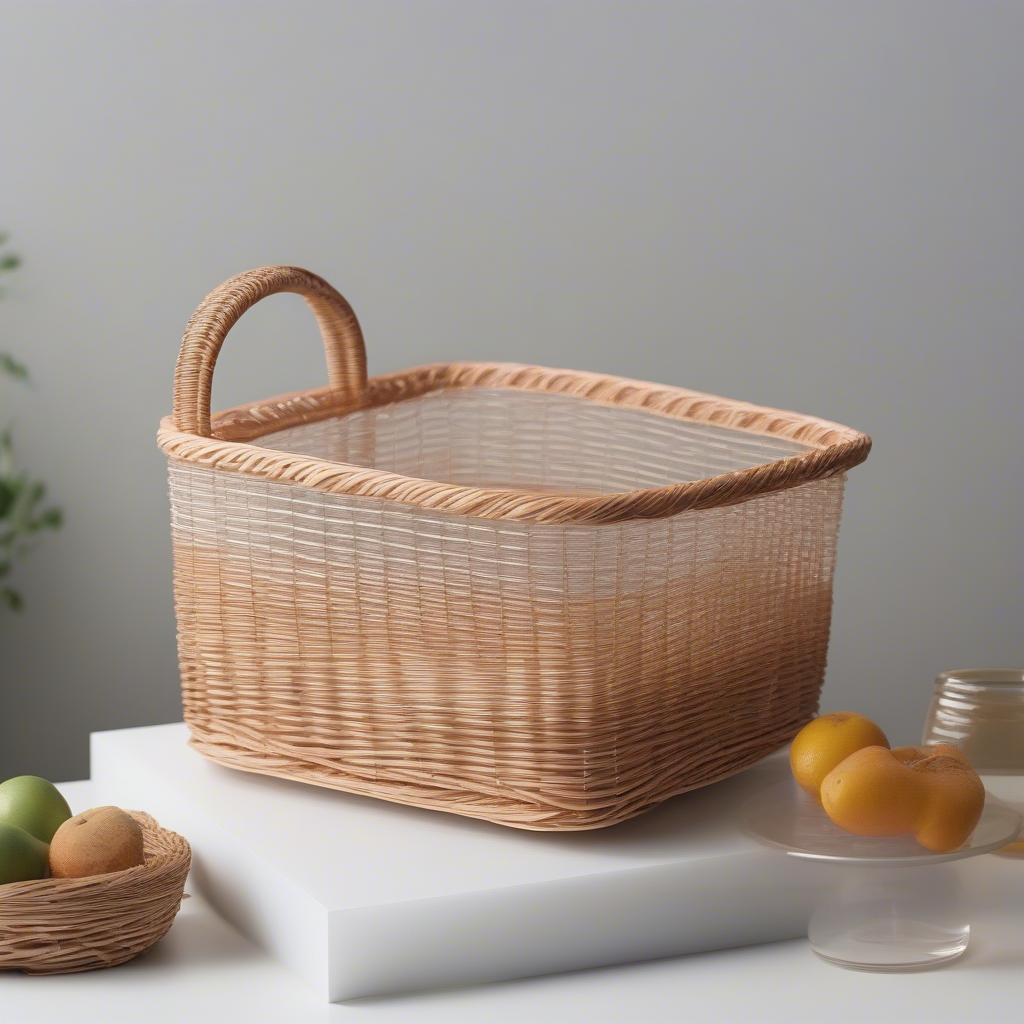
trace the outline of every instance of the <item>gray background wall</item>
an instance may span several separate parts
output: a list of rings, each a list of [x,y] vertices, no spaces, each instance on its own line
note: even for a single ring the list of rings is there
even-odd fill
[[[97,3],[0,0],[0,222],[27,261],[0,306],[0,344],[30,361],[36,388],[13,399],[21,454],[67,508],[67,529],[40,548],[19,574],[29,610],[1,623],[0,773],[85,776],[88,731],[178,718],[164,469],[153,432],[166,409],[180,328],[199,297],[231,272],[266,262],[294,262],[317,270],[349,295],[365,325],[372,373],[447,358],[510,359],[623,373],[824,415],[871,432],[877,447],[848,488],[825,707],[863,709],[900,740],[916,739],[934,672],[948,666],[1022,662],[1022,357],[1024,5],[983,2],[633,2]],[[300,299],[280,297],[250,314],[231,337],[217,374],[215,406],[323,382],[321,351]]]

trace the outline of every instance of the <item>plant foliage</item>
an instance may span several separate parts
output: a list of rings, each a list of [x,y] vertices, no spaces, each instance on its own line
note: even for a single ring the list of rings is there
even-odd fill
[[[11,425],[7,424],[0,432],[0,605],[16,610],[23,606],[22,595],[8,582],[14,565],[32,545],[40,533],[58,528],[62,521],[61,509],[45,503],[46,486],[18,466],[15,457]],[[8,353],[0,351],[0,375],[19,383],[28,382],[28,373],[24,364]],[[5,250],[6,236],[0,234],[0,273],[11,272],[21,264],[16,254]]]

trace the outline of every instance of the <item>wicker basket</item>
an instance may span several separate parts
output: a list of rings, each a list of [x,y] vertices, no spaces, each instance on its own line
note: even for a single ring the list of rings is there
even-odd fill
[[[169,458],[175,592],[184,710],[194,745],[209,758],[233,767],[537,830],[589,829],[620,822],[671,796],[734,774],[785,743],[815,711],[826,659],[835,548],[845,470],[867,458],[870,438],[837,424],[674,388],[592,374],[509,364],[437,364],[367,380],[361,331],[349,304],[323,280],[300,268],[270,267],[241,274],[208,295],[187,325],[175,374],[173,416],[162,421],[158,442]],[[258,300],[282,290],[304,295],[318,320],[327,352],[330,385],[210,415],[211,380],[221,343],[238,318]]]
[[[0,889],[0,970],[19,970],[32,974],[71,973],[112,966],[131,960],[155,944],[170,928],[179,909],[191,858],[190,846],[181,836],[160,827],[150,815],[130,812],[143,828],[145,864],[122,871],[77,879],[47,879],[7,884]]]

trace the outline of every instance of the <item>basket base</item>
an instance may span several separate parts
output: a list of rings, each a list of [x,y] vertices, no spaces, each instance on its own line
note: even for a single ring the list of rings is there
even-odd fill
[[[513,799],[493,793],[474,792],[442,784],[424,785],[419,778],[363,778],[325,760],[306,760],[279,746],[269,748],[266,738],[253,736],[254,750],[239,743],[236,737],[189,722],[191,746],[211,761],[230,768],[415,807],[484,820],[512,828],[546,832],[586,831],[606,828],[634,818],[669,799],[737,775],[788,743],[797,727],[787,727],[741,752],[709,759],[697,769],[692,763],[680,764],[680,780],[663,779],[656,793],[624,797],[619,803],[586,809],[546,805],[534,801]],[[434,783],[444,782],[435,775]]]

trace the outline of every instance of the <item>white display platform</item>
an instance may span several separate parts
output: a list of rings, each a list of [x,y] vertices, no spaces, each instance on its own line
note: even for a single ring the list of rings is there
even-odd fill
[[[531,976],[803,936],[821,874],[818,866],[793,860],[761,846],[740,832],[738,809],[760,788],[786,774],[785,758],[776,756],[735,778],[675,799],[637,819],[603,831],[563,834],[531,833],[231,770],[209,763],[187,746],[187,729],[179,724],[93,734],[92,771],[97,800],[146,810],[190,840],[194,849],[193,886],[242,932],[302,976],[329,1000]]]
[[[947,968],[903,974],[867,973],[838,969],[814,957],[806,941],[797,940],[497,984],[328,1005],[294,975],[263,954],[216,915],[201,896],[187,900],[169,934],[146,955],[114,969],[55,976],[26,976],[16,972],[0,973],[0,1006],[4,1023],[34,1024],[101,1019],[107,1024],[180,1024],[187,1021],[227,1020],[234,1024],[633,1024],[678,1024],[682,1021],[777,1024],[862,1024],[866,1021],[926,1021],[930,1024],[1007,1021],[1024,997],[1024,860],[987,856],[965,862],[977,914],[967,955]],[[87,781],[60,785],[74,811],[93,806],[98,800]]]

